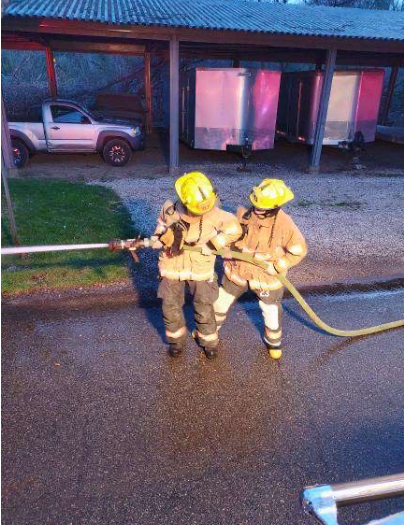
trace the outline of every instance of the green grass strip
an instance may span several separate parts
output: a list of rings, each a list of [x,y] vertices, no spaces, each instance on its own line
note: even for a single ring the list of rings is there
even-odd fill
[[[110,189],[65,181],[29,180],[9,179],[9,185],[14,207],[19,237],[21,245],[36,245],[107,242],[112,237],[128,238],[135,235],[128,212],[116,194]],[[32,254],[22,259],[16,256],[2,256],[2,293],[6,294],[89,286],[116,282],[128,278],[128,270],[124,256],[103,250],[90,250],[86,251]],[[3,191],[2,204],[2,246],[11,246],[11,237]]]

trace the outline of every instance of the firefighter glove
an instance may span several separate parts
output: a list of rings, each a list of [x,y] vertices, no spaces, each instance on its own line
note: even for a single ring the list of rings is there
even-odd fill
[[[185,240],[186,230],[187,232],[186,226],[180,222],[176,222],[169,227],[164,234],[160,235],[160,241],[171,256],[179,255],[183,252],[183,248]]]
[[[157,235],[155,235],[150,238],[151,244],[152,249],[158,250],[162,248],[163,248],[163,244]]]

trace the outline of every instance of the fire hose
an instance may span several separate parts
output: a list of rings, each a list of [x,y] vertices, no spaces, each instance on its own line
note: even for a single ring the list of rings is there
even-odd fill
[[[136,254],[136,249],[152,247],[153,240],[146,238],[144,239],[131,239],[127,240],[111,239],[109,243],[70,245],[37,246],[29,247],[14,247],[1,249],[1,255],[7,255],[59,251],[109,248],[112,251],[129,250],[137,263],[139,260]],[[404,327],[404,319],[399,320],[371,327],[354,330],[344,330],[336,329],[328,325],[323,321],[319,317],[308,304],[291,282],[282,274],[277,274],[276,276],[285,288],[289,291],[309,317],[320,329],[332,335],[340,337],[358,337],[377,333],[395,328]],[[213,250],[212,254],[220,256],[231,257],[236,260],[247,262],[266,270],[267,266],[264,262],[258,261],[250,254],[234,251],[227,250]],[[201,248],[184,244],[183,249],[187,251],[201,252]]]
[[[276,276],[283,285],[289,291],[309,317],[318,327],[329,334],[341,337],[355,337],[373,334],[384,331],[404,326],[404,319],[399,320],[371,327],[355,330],[341,330],[333,328],[320,319],[318,315],[313,310],[301,295],[292,283],[287,279],[285,275],[277,274]],[[262,268],[266,269],[266,264],[254,259],[252,255],[239,252],[224,250],[218,250],[211,253],[221,256],[226,255],[231,255],[233,259],[241,260]],[[199,248],[184,246],[184,249],[191,251],[200,251]]]

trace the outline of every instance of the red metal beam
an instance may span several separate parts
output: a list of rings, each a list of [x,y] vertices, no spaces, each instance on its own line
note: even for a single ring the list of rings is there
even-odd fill
[[[45,51],[46,47],[50,47],[54,51],[68,52],[118,54],[127,55],[143,56],[146,50],[146,44],[133,43],[126,41],[121,42],[113,41],[109,41],[105,39],[97,41],[79,38],[74,39],[68,38],[64,38],[48,37],[45,39],[40,36],[36,35],[12,33],[8,33],[3,30],[2,35],[2,47],[5,49],[16,50],[39,51]]]
[[[50,47],[46,47],[45,54],[46,52],[46,62],[47,74],[49,86],[50,94],[52,98],[57,98],[57,84],[55,68],[54,61],[53,53]]]
[[[267,61],[269,56],[271,62],[305,63],[312,63],[323,62],[322,50],[306,49],[299,49],[265,46],[216,45],[212,44],[182,42],[180,46],[180,56],[189,58],[200,59],[256,60]],[[94,52],[98,53],[143,56],[146,51],[150,52],[144,43],[140,44],[127,42],[109,42],[105,40],[95,42],[79,40],[68,40],[52,37],[43,42],[35,41],[35,35],[25,37],[14,34],[3,33],[2,38],[2,49],[9,49],[35,51],[45,51],[47,44],[53,51],[74,52]],[[378,67],[404,67],[404,53],[401,57],[398,53],[373,53],[340,51],[337,60],[337,65],[346,65]],[[161,47],[163,45],[162,41],[159,46],[153,49],[154,56],[164,56],[169,58],[169,52]]]
[[[2,49],[10,50],[29,51],[45,51],[45,46],[41,45],[40,43],[27,41],[16,41],[14,42],[2,39]]]
[[[6,17],[3,22],[3,29],[22,32],[29,31],[44,34],[57,34],[108,37],[115,37],[132,39],[169,40],[174,37],[180,41],[231,44],[240,44],[261,46],[265,45],[269,46],[322,49],[355,50],[361,52],[373,52],[377,53],[388,52],[404,53],[404,41],[387,41],[383,40],[295,35],[270,34],[224,30],[213,30],[186,28],[148,27],[128,25],[122,26],[114,26],[103,23],[47,19],[33,20],[35,19]]]
[[[118,54],[123,55],[143,56],[147,47],[144,45],[128,43],[103,42],[72,40],[64,40],[51,38],[53,39],[49,39],[49,45],[53,51],[71,52],[90,53]]]

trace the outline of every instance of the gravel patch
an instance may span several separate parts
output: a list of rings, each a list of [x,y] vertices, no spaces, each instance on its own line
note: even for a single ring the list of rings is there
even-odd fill
[[[234,175],[226,176],[225,167],[204,165],[193,169],[202,168],[212,179],[218,190],[224,209],[234,212],[239,205],[248,205],[248,195],[253,185],[257,185],[264,176],[283,178],[295,193],[295,200],[285,207],[285,211],[290,214],[307,239],[309,250],[307,260],[293,271],[297,280],[304,283],[327,280],[344,280],[349,276],[390,275],[404,274],[404,186],[402,177],[397,173],[382,176],[367,176],[363,174],[341,173],[337,175],[321,175],[317,177],[266,166],[262,173],[257,165],[255,173]],[[159,210],[167,198],[175,199],[172,176],[157,179],[135,178],[103,182],[93,181],[112,189],[120,196],[130,212],[134,225],[141,235],[152,235]]]

